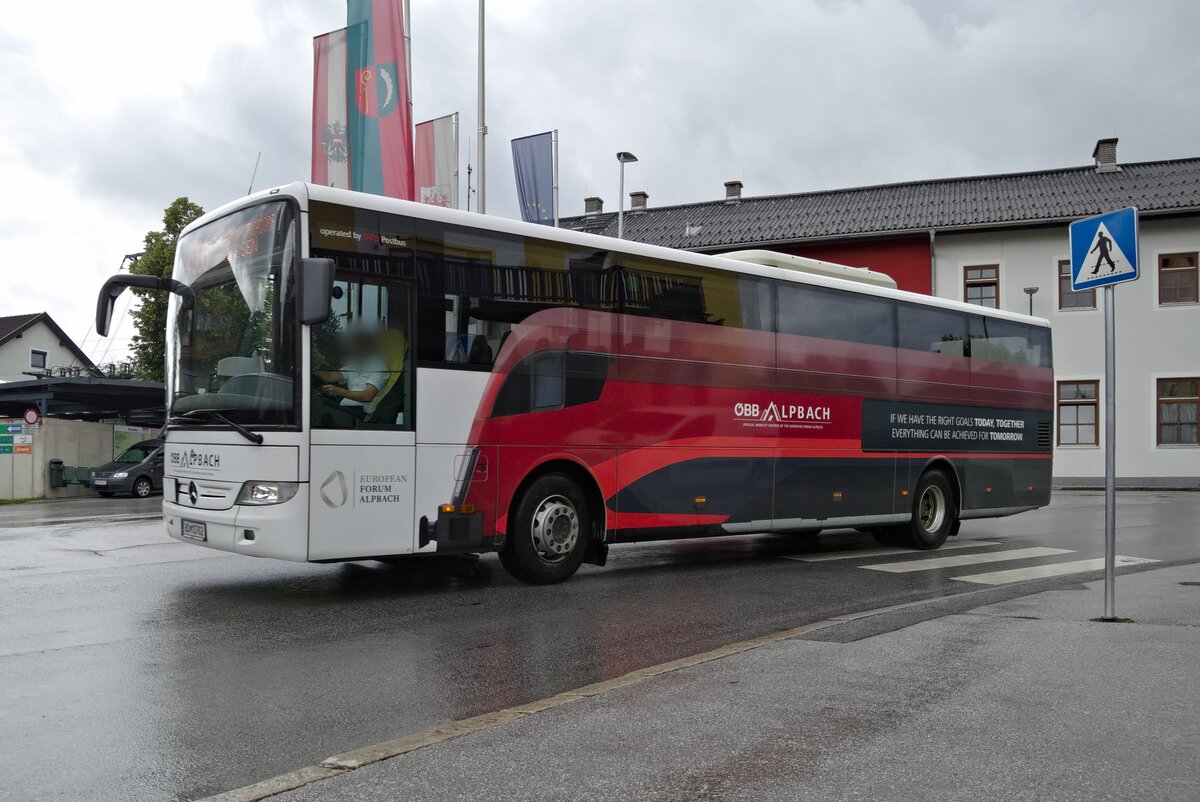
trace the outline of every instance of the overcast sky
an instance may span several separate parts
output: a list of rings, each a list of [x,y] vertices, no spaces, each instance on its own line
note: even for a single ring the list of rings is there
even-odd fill
[[[494,214],[516,216],[509,139],[554,128],[561,132],[561,214],[579,214],[585,195],[600,195],[611,210],[617,202],[617,150],[631,150],[641,161],[628,167],[626,191],[646,190],[652,206],[718,198],[727,179],[742,179],[748,195],[1086,164],[1096,138],[1119,135],[1121,162],[1200,156],[1199,2],[1018,2],[1014,0],[723,0],[491,0],[488,10],[488,210]],[[98,362],[125,352],[128,325],[110,342],[96,340],[90,325],[98,286],[160,221],[163,207],[182,194],[208,209],[245,194],[258,151],[263,153],[256,188],[308,178],[313,35],[345,25],[343,0],[80,2],[6,3],[0,22],[0,244],[7,268],[0,315],[47,310]],[[417,121],[460,110],[464,169],[476,127],[476,0],[412,0],[414,114]]]

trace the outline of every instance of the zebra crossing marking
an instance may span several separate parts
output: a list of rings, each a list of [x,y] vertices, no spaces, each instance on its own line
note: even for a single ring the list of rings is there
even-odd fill
[[[1104,558],[1084,560],[996,571],[955,577],[952,580],[991,585],[998,585],[1029,580],[1102,570],[1104,566]],[[1117,567],[1159,562],[1154,559],[1117,555],[1115,559]]]
[[[914,554],[914,549],[902,547],[879,547],[877,548],[861,548],[793,555],[784,555],[783,559],[805,562],[821,562],[848,559],[881,557],[899,554]],[[979,547],[994,546],[997,542],[981,540],[955,540],[945,544],[937,550],[940,552],[950,550]]]
[[[1074,550],[1046,547],[1030,547],[1009,550],[967,554],[960,554],[941,557],[929,557],[904,561],[858,566],[865,569],[895,573],[903,573],[951,568],[984,563],[1010,561],[1072,553]]]

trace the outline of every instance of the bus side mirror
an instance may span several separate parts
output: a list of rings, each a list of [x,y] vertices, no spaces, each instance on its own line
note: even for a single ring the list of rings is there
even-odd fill
[[[301,261],[297,278],[297,292],[300,311],[300,322],[305,325],[316,325],[324,322],[329,318],[334,285],[335,264],[333,260],[328,258],[306,258]]]
[[[108,336],[116,300],[127,287],[171,292],[182,297],[182,309],[195,309],[195,295],[192,288],[173,279],[149,275],[119,274],[109,278],[102,287],[97,301],[96,318],[96,331],[99,336]]]

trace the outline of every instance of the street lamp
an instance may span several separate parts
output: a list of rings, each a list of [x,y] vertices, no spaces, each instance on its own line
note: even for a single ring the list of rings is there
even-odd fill
[[[623,216],[624,194],[624,172],[626,163],[638,162],[637,156],[629,152],[624,151],[616,153],[616,157],[620,165],[620,172],[618,218],[618,238],[623,239]]]
[[[1037,293],[1040,288],[1035,286],[1036,287],[1026,287],[1022,289],[1029,296],[1029,315],[1033,316],[1033,295]]]

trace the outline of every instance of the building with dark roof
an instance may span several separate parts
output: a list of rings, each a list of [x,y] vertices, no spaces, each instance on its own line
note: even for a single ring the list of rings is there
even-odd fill
[[[1100,413],[1104,400],[1102,319],[1096,292],[1070,291],[1068,222],[1133,205],[1139,210],[1141,279],[1118,287],[1118,382],[1121,386],[1117,451],[1119,481],[1125,485],[1200,485],[1200,348],[1196,348],[1200,327],[1200,157],[1120,165],[1115,138],[1097,141],[1091,165],[1042,171],[942,179],[758,197],[743,196],[741,181],[727,181],[723,199],[653,208],[646,192],[632,192],[622,228],[626,239],[706,253],[763,248],[877,270],[891,275],[902,289],[1043,316],[1053,324],[1058,399],[1056,473],[1060,484],[1095,485],[1104,475]],[[587,198],[584,215],[562,219],[562,227],[616,237],[617,214],[604,211],[600,198]]]
[[[96,366],[80,348],[46,312],[0,317],[0,382],[22,381],[36,375],[44,375],[57,368],[66,369],[58,372],[76,372],[87,375],[96,373]]]

